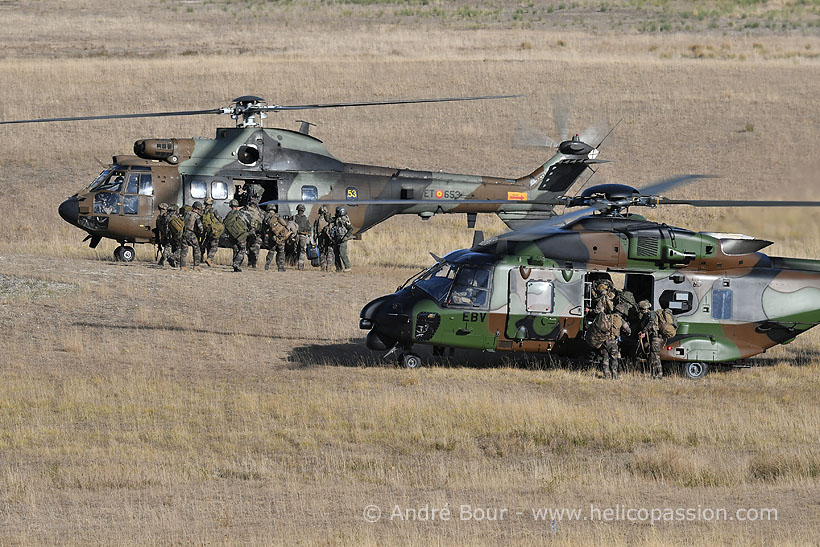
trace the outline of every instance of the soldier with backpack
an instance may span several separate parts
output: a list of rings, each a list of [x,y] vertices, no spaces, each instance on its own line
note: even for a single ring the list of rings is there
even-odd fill
[[[179,213],[179,209],[177,205],[173,204],[168,207],[168,239],[171,250],[171,255],[169,259],[169,263],[172,267],[176,267],[180,261],[180,249],[184,227],[184,221],[183,216]]]
[[[202,217],[202,222],[204,229],[204,235],[202,242],[201,250],[203,255],[203,262],[213,268],[213,260],[219,248],[219,239],[224,231],[224,225],[221,218],[213,207],[214,199],[208,196],[204,201],[205,207]]]
[[[265,265],[265,270],[268,270],[275,256],[278,271],[282,272],[285,271],[285,245],[292,233],[288,230],[286,221],[277,214],[277,206],[274,204],[269,204],[263,222],[263,239],[265,248],[268,249]]]
[[[233,251],[233,257],[232,266],[234,272],[241,272],[241,266],[245,257],[247,240],[249,231],[249,227],[246,223],[240,209],[239,203],[236,199],[232,199],[229,204],[231,209],[223,221],[224,227],[228,235]]]
[[[629,336],[632,332],[626,317],[628,310],[623,304],[617,304],[614,311],[608,315],[610,327],[605,341],[601,350],[603,374],[605,378],[618,379],[620,353],[622,336]]]
[[[201,218],[201,214],[203,207],[202,202],[196,201],[192,205],[191,210],[186,213],[184,219],[183,233],[180,246],[180,269],[184,272],[186,267],[188,247],[192,247],[193,265],[192,270],[199,271],[199,265],[201,258],[200,240],[204,233],[203,224]]]
[[[322,205],[319,209],[317,218],[314,222],[314,232],[318,248],[319,258],[319,264],[322,271],[328,271],[330,265],[334,263],[334,258],[330,233],[333,220],[326,205]]]
[[[258,259],[260,253],[262,242],[263,215],[258,205],[258,200],[251,199],[247,205],[241,209],[241,214],[245,223],[248,227],[248,233],[246,241],[246,245],[248,257],[248,266],[252,268],[256,268]]]
[[[674,336],[676,332],[676,323],[670,310],[651,311],[651,303],[645,299],[638,303],[639,314],[641,322],[641,330],[639,334],[639,340],[646,353],[648,362],[651,367],[653,379],[661,379],[663,376],[660,353],[665,340]]]

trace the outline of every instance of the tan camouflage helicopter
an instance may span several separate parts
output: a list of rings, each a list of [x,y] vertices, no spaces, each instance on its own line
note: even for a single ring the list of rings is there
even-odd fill
[[[627,213],[630,207],[682,204],[704,207],[760,206],[820,206],[820,202],[695,200],[672,200],[659,194],[700,176],[681,176],[639,190],[618,183],[590,187],[579,196],[565,199],[565,205],[585,208],[474,244],[472,248],[453,251],[406,282],[397,292],[369,302],[360,313],[360,328],[368,330],[366,345],[375,352],[389,350],[385,357],[398,357],[406,368],[420,367],[423,359],[411,350],[416,344],[433,346],[433,355],[442,355],[447,347],[498,352],[528,352],[586,360],[591,350],[583,338],[589,323],[592,287],[604,280],[623,284],[618,288],[631,293],[635,301],[648,300],[654,310],[670,309],[678,324],[676,335],[667,341],[660,354],[668,369],[677,366],[687,377],[701,378],[714,363],[742,366],[748,358],[791,340],[820,322],[820,260],[772,257],[759,252],[772,242],[738,234],[698,232],[649,221],[639,215]],[[637,340],[624,340],[625,354],[639,356]]]
[[[211,197],[218,213],[223,216],[229,211],[229,202],[250,187],[263,195],[254,197],[263,203],[278,203],[281,215],[293,215],[291,208],[302,202],[308,206],[307,216],[315,218],[319,204],[345,204],[356,236],[396,214],[416,214],[425,219],[439,213],[467,213],[468,227],[474,227],[477,213],[495,213],[511,227],[552,216],[556,197],[561,196],[588,167],[599,162],[597,147],[603,139],[596,133],[561,139],[553,156],[529,174],[514,179],[403,169],[346,163],[334,157],[320,140],[309,134],[310,124],[303,121],[298,131],[261,127],[267,113],[300,110],[514,98],[520,95],[501,95],[296,105],[270,105],[258,96],[237,97],[229,107],[201,110],[88,116],[2,121],[0,125],[113,119],[228,114],[236,121],[236,128],[217,128],[215,138],[157,138],[136,140],[133,155],[119,155],[94,181],[59,205],[59,214],[66,221],[87,232],[86,240],[93,249],[105,237],[121,243],[113,253],[118,260],[133,261],[135,254],[132,244],[156,242],[155,223],[160,202],[182,206]]]

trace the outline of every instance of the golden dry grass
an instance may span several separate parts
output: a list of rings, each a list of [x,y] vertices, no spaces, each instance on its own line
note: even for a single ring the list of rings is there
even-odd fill
[[[815,503],[820,488],[820,363],[815,332],[769,353],[756,369],[717,373],[698,383],[671,376],[659,384],[632,372],[616,383],[603,382],[593,371],[553,368],[544,360],[465,354],[413,373],[384,366],[363,345],[356,318],[363,303],[392,289],[437,255],[470,243],[463,217],[393,218],[351,244],[354,275],[209,271],[191,276],[152,268],[152,249],[141,247],[135,264],[113,263],[111,241],[92,251],[80,244],[81,233],[58,219],[56,205],[88,182],[113,155],[130,151],[134,139],[152,136],[208,136],[228,119],[185,118],[0,127],[0,200],[0,349],[0,543],[145,543],[539,544],[812,544],[819,535]],[[525,92],[521,101],[311,112],[316,133],[341,160],[393,166],[506,176],[530,172],[548,153],[511,147],[512,128],[521,120],[554,134],[551,95],[574,93],[573,128],[582,128],[602,117],[622,121],[600,157],[612,160],[591,180],[642,185],[673,174],[697,172],[721,175],[674,194],[699,198],[817,199],[820,65],[817,34],[640,34],[603,31],[590,40],[589,28],[507,23],[424,22],[420,31],[395,20],[374,26],[375,7],[316,3],[257,8],[250,3],[154,4],[112,3],[110,9],[72,0],[60,12],[50,3],[3,6],[0,119],[210,108],[251,92],[278,103]],[[524,512],[536,507],[673,507],[778,508],[777,522],[561,522],[554,533],[549,524],[517,516],[501,522],[364,522],[366,505],[401,508],[479,506]],[[680,210],[651,211],[651,217],[689,228],[746,232],[776,241],[771,254],[819,257],[817,216],[810,210]],[[504,229],[498,220],[482,215],[478,226],[492,234]],[[281,115],[268,124],[295,127],[295,116]],[[338,14],[353,22],[347,31],[328,23]],[[247,20],[232,16],[241,7],[261,13]]]

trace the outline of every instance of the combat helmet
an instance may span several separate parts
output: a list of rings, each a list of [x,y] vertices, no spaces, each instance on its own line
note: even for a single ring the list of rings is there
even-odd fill
[[[239,207],[239,203],[236,199],[232,199],[229,203],[229,206],[232,207]]]
[[[191,207],[193,211],[194,210],[200,210],[200,212],[203,208],[203,204],[199,201],[194,201]]]
[[[211,198],[210,196],[205,198],[204,203],[206,205],[213,205],[214,201],[212,197]]]
[[[305,205],[300,203],[300,204],[297,205],[296,210],[299,212],[304,212],[306,208],[305,209]]]
[[[346,208],[343,206],[341,205],[336,207],[336,216],[342,216],[346,215]]]
[[[163,202],[158,205],[158,209],[162,211],[163,211],[167,210],[169,206],[168,205],[168,204]]]
[[[651,305],[649,301],[647,300],[641,300],[638,304],[638,306],[639,310],[644,311],[648,311],[651,309]]]
[[[273,203],[268,203],[265,208],[267,212],[277,212],[278,209],[277,204]]]

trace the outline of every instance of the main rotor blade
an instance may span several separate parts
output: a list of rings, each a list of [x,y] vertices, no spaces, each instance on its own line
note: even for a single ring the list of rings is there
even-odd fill
[[[549,210],[559,202],[541,201],[507,200],[503,199],[384,199],[370,199],[350,200],[343,198],[337,199],[285,200],[271,200],[260,203],[260,206],[270,204],[294,205],[299,204],[345,204],[353,206],[356,205],[410,205],[429,204],[446,205],[477,204],[493,205],[516,204],[524,204],[530,206],[546,206],[543,208],[536,208],[531,210]]]
[[[698,174],[694,175],[682,175],[661,181],[658,182],[646,187],[638,189],[642,196],[656,195],[669,190],[675,187],[688,184],[698,179],[707,178],[717,178],[712,175],[705,175]]]
[[[662,198],[658,201],[658,205],[689,205],[697,207],[820,207],[820,201],[787,201],[765,200],[761,201],[745,200],[740,200],[736,201],[730,200],[678,200]]]
[[[482,100],[498,99],[517,98],[523,97],[523,95],[516,94],[514,95],[475,96],[467,97],[423,98],[421,99],[405,99],[376,101],[315,104],[297,105],[264,105],[257,108],[261,111],[276,111],[299,110],[350,107],[371,106],[424,103],[448,102]]]
[[[125,114],[66,117],[33,119],[0,121],[0,125],[13,124],[36,123],[97,120],[139,118],[162,117],[187,116],[209,114],[218,114],[223,113],[223,109],[218,109],[196,110],[165,112]]]

